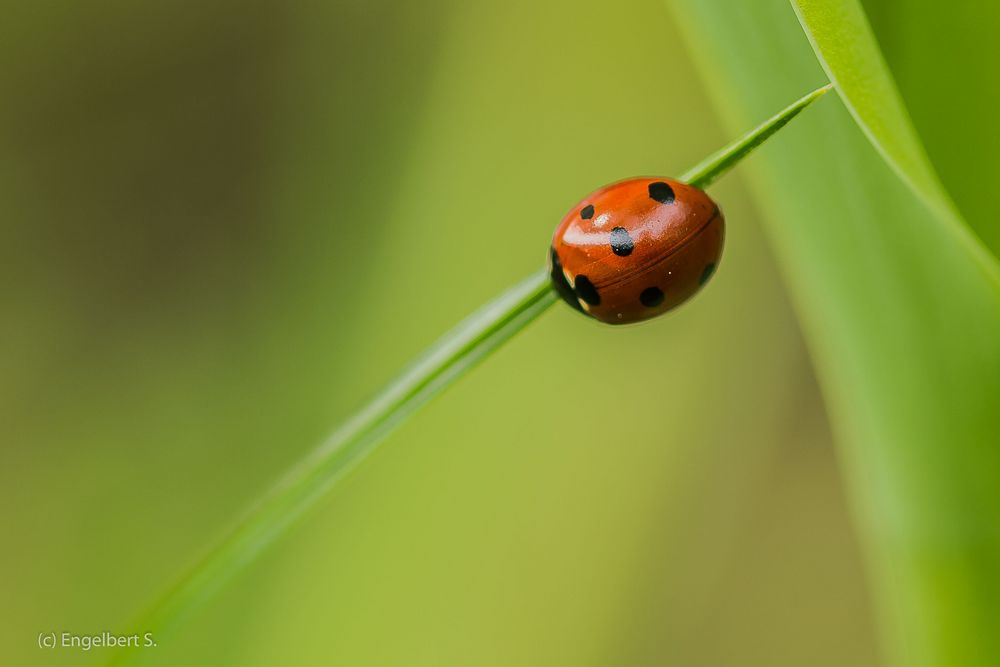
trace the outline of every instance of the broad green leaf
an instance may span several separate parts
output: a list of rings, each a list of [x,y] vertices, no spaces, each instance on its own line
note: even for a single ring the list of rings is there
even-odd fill
[[[918,137],[877,44],[868,21],[858,0],[790,0],[820,61],[831,80],[835,82],[845,104],[866,134],[887,161],[913,190],[949,226],[967,228],[950,197],[943,187]],[[980,242],[965,229],[954,229],[952,233],[969,245],[972,256],[986,265],[996,280],[1000,280],[1000,271],[995,260]]]
[[[996,63],[1000,61],[1000,42],[994,38],[1000,30],[1000,6],[995,3],[952,2],[944,12],[938,0],[864,0],[864,8],[922,142],[945,186],[968,222],[995,256],[1000,254],[1000,223],[991,212],[1000,208],[1000,190],[983,185],[1000,180],[1000,163],[995,158],[1000,138],[994,130],[996,110],[1000,103],[1000,87],[987,83],[994,80]]]
[[[808,12],[817,45],[828,48],[826,63],[851,106],[825,105],[817,109],[818,122],[797,125],[744,170],[756,192],[812,353],[841,451],[859,529],[868,556],[870,577],[889,662],[900,665],[988,665],[1000,662],[1000,452],[1000,296],[995,263],[954,212],[923,153],[857,7],[811,2]],[[727,0],[674,0],[673,6],[722,114],[736,128],[793,90],[825,78],[786,0],[737,3]]]

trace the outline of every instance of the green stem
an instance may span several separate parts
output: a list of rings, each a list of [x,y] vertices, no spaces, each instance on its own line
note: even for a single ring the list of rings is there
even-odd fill
[[[159,641],[182,620],[226,584],[296,522],[402,422],[548,309],[559,298],[551,287],[547,271],[537,271],[453,328],[323,443],[287,473],[281,481],[251,507],[234,529],[156,602],[134,627],[135,633],[151,632]],[[686,173],[681,179],[702,188],[734,165],[827,90],[828,86],[814,91]],[[125,664],[139,659],[141,650],[117,649],[111,664]]]
[[[730,169],[784,126],[814,101],[833,88],[832,83],[817,89],[801,98],[758,126],[738,140],[719,150],[685,173],[680,179],[701,189],[705,188]]]

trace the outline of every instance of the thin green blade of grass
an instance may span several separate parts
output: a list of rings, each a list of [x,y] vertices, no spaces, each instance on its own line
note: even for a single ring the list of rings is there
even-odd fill
[[[991,262],[965,227],[945,206],[914,189],[914,181],[930,186],[926,170],[901,180],[899,170],[913,168],[914,146],[894,165],[885,147],[873,146],[871,128],[858,127],[858,111],[834,103],[817,110],[815,123],[794,125],[788,141],[778,142],[747,171],[816,367],[841,457],[849,497],[868,566],[868,580],[888,665],[1000,665],[1000,530],[1000,447],[1000,410],[1000,291]],[[672,0],[679,24],[724,117],[734,128],[762,111],[773,96],[824,75],[787,0],[734,3],[728,0]],[[897,104],[877,99],[887,83],[868,86],[863,81],[887,75],[859,72],[848,97],[862,95],[871,106]],[[812,17],[829,23],[853,14],[834,11],[837,2],[821,3],[829,12]],[[852,32],[850,28],[826,26],[832,35]],[[859,52],[877,53],[877,46],[867,43]],[[849,39],[872,38],[867,30]],[[895,111],[884,122],[898,122]],[[853,66],[868,67],[863,57]]]
[[[394,429],[414,412],[545,311],[557,299],[545,270],[528,277],[471,315],[441,338],[314,450],[285,474],[283,478],[249,510],[225,538],[159,599],[135,627],[137,632],[151,632],[161,637],[170,633],[186,616],[211,597],[290,527]],[[110,664],[126,664],[142,659],[139,652],[119,648]]]
[[[229,534],[164,594],[133,627],[139,633],[150,632],[162,640],[191,613],[210,598],[292,526],[401,423],[547,310],[559,298],[551,286],[548,272],[543,270],[526,278],[453,328],[290,471],[246,513]],[[702,188],[737,164],[829,89],[828,85],[807,94],[682,175],[680,179]],[[129,664],[141,660],[141,651],[118,647],[110,664]]]
[[[737,141],[711,155],[679,178],[703,190],[789,122],[809,105],[831,89],[834,84],[828,84],[804,96],[790,105]]]

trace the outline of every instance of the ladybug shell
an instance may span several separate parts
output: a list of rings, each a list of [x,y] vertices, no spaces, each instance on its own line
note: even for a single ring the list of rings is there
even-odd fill
[[[711,277],[720,259],[724,235],[724,218],[718,207],[708,195],[693,186],[668,178],[634,178],[609,185],[592,193],[570,211],[554,232],[548,267],[556,290],[573,307],[601,321],[612,324],[632,323],[654,317],[675,307],[687,300]]]

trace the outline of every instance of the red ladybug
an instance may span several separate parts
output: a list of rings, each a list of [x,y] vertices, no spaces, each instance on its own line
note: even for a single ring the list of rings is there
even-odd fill
[[[549,264],[551,277],[557,291],[571,306],[601,321],[612,324],[632,323],[656,316],[679,305],[700,289],[715,271],[723,248],[724,219],[719,207],[703,191],[681,182],[665,178],[634,178],[609,185],[592,193],[569,212],[554,232]]]

